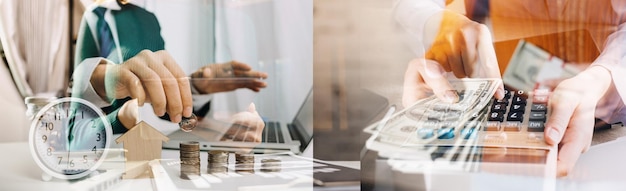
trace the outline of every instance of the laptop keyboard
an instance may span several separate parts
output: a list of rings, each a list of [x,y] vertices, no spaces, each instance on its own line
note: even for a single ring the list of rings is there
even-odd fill
[[[265,125],[262,136],[262,142],[267,143],[285,143],[284,138],[282,135],[282,130],[280,127],[280,123],[278,122],[266,122]]]

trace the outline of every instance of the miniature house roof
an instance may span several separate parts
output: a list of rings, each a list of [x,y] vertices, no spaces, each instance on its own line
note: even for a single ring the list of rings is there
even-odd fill
[[[116,139],[116,143],[124,142],[130,140],[140,140],[142,141],[155,140],[166,141],[164,142],[170,141],[168,137],[164,135],[159,131],[154,128],[147,123],[143,121],[141,121],[136,125],[121,136]]]

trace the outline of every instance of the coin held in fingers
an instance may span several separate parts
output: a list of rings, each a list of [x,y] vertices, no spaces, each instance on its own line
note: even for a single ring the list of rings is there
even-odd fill
[[[183,119],[178,123],[180,127],[181,130],[185,132],[191,132],[196,126],[198,122],[196,115],[192,113],[193,114],[189,117],[183,117]]]

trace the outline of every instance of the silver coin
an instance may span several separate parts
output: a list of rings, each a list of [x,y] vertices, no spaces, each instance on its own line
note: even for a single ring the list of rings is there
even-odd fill
[[[191,132],[196,126],[198,122],[196,115],[192,113],[192,114],[189,118],[185,117],[179,122],[179,126],[182,131],[187,132]]]

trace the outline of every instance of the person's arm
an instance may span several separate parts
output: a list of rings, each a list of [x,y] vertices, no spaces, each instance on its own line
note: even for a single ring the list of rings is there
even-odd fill
[[[84,17],[80,26],[76,45],[75,64],[74,70],[72,76],[72,85],[71,87],[72,97],[76,97],[84,99],[103,109],[107,115],[106,117],[111,125],[114,133],[124,133],[127,129],[123,124],[119,117],[121,108],[124,102],[116,102],[111,99],[103,99],[96,91],[91,81],[95,69],[101,64],[108,64],[107,60],[98,56],[98,49],[92,33]]]
[[[450,1],[436,0],[415,1],[409,0],[396,0],[394,4],[394,16],[397,21],[409,34],[409,44],[417,58],[410,62],[406,70],[403,88],[403,105],[407,106],[432,93],[442,100],[448,102],[458,102],[458,97],[448,82],[447,72],[452,72],[456,78],[474,77],[485,78],[501,78],[489,29],[484,25],[470,20],[461,14],[445,9],[445,4]],[[501,84],[494,95],[498,99],[504,98],[504,89]]]
[[[577,75],[561,82],[550,96],[549,107],[552,112],[545,126],[544,135],[547,143],[551,145],[558,145],[557,170],[557,175],[565,176],[573,169],[579,156],[590,147],[594,129],[594,116],[602,119],[609,123],[626,121],[626,114],[624,107],[624,99],[626,95],[626,53],[626,42],[626,10],[621,14],[622,22],[618,27],[617,31],[610,35],[600,56],[586,69]]]
[[[596,111],[595,116],[610,124],[619,122],[626,123],[626,108],[624,100],[626,100],[626,49],[623,44],[626,44],[626,23],[623,23],[619,26],[617,31],[610,35],[606,42],[605,47],[601,54],[594,62],[591,66],[596,66],[604,68],[609,71],[612,80],[612,84],[603,98],[599,100]]]
[[[100,107],[105,107],[111,105],[111,99],[105,99],[98,95],[91,82],[92,75],[98,65],[108,62],[103,58],[99,56],[98,49],[92,32],[87,21],[86,15],[82,20],[79,29],[76,45],[76,49],[74,61],[74,70],[72,76],[72,96],[83,98]],[[90,12],[84,12],[87,14]]]
[[[423,45],[431,43],[424,42],[424,34],[425,30],[437,30],[437,27],[426,27],[427,21],[436,14],[444,11],[446,2],[443,0],[425,0],[421,1],[409,0],[394,0],[393,7],[393,16],[398,23],[409,35],[411,39],[411,46],[417,55],[422,55],[425,51]],[[431,33],[437,32],[435,31]]]

